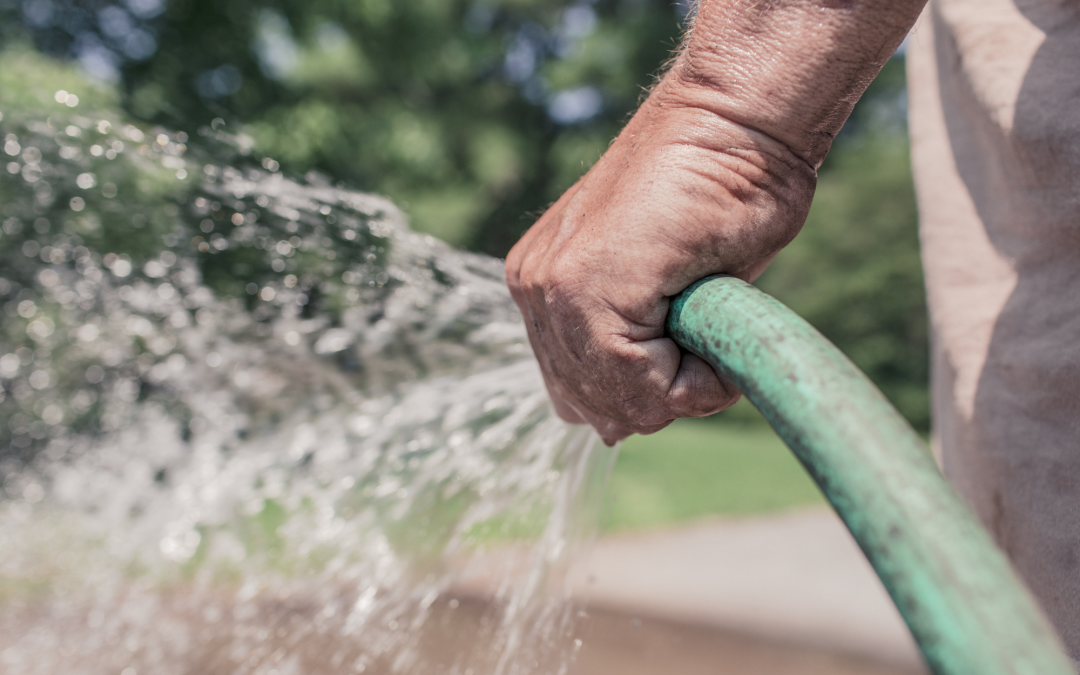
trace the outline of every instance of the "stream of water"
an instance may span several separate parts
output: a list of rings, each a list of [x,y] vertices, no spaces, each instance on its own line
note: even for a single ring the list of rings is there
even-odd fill
[[[289,179],[271,159],[255,159],[248,139],[219,127],[201,129],[196,137],[137,126],[110,112],[92,111],[62,90],[30,106],[0,102],[0,512],[0,666],[4,673],[315,675],[322,673],[497,675],[565,672],[576,646],[564,568],[595,530],[597,506],[613,455],[588,430],[566,426],[554,417],[497,260],[458,251],[408,229],[400,212],[386,200],[338,187],[317,176]]]

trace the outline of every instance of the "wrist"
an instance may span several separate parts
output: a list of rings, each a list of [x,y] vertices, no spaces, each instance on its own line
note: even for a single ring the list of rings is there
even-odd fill
[[[771,133],[759,125],[747,124],[732,106],[722,104],[714,90],[704,85],[688,83],[672,70],[659,82],[620,136],[627,133],[655,138],[656,142],[689,145],[739,160],[732,168],[752,179],[755,172],[777,175],[801,174],[816,177],[816,165],[807,160],[804,153],[787,141],[782,133]]]
[[[819,166],[858,98],[896,49],[917,17],[925,0],[896,0],[890,3],[862,0],[839,3],[816,0],[790,0],[752,5],[731,0],[701,0],[700,9],[684,46],[659,86],[691,105],[773,137],[813,167]]]

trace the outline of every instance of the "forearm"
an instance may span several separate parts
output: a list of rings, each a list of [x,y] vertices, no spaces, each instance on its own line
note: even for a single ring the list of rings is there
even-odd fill
[[[819,165],[858,98],[905,37],[926,0],[702,0],[687,43],[656,92],[660,105],[684,105],[710,111],[728,120],[776,139],[814,167]]]

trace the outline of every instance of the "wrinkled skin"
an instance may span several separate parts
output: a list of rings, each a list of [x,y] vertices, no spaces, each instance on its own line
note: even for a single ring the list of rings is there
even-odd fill
[[[506,266],[509,288],[525,317],[531,342],[557,413],[568,422],[591,424],[609,445],[633,433],[654,433],[677,418],[706,416],[734,404],[740,393],[700,358],[682,351],[663,331],[670,298],[701,277],[720,272],[752,280],[798,232],[806,218],[816,182],[816,170],[855,101],[916,19],[922,2],[901,0],[895,3],[791,1],[757,5],[728,0],[704,0],[692,38],[669,71],[597,164],[547,211],[510,252]]]
[[[592,424],[609,445],[632,433],[653,433],[677,418],[705,416],[731,406],[740,393],[700,358],[683,352],[663,333],[669,298],[699,278],[723,272],[749,280],[762,270],[771,256],[796,234],[807,213],[816,178],[813,168],[774,140],[690,105],[662,84],[597,164],[534,225],[511,252],[506,263],[511,294],[525,313],[530,336],[558,414],[569,422]]]

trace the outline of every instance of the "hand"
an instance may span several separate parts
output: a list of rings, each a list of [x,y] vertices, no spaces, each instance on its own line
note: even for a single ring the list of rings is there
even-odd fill
[[[817,174],[807,160],[771,137],[731,121],[695,103],[695,88],[670,76],[663,80],[598,163],[539,219],[509,254],[506,267],[510,291],[521,309],[552,400],[559,415],[570,423],[591,423],[609,446],[632,433],[654,433],[677,418],[706,416],[734,404],[740,393],[700,358],[684,352],[663,333],[669,298],[703,276],[722,272],[749,280],[761,272],[778,250],[793,238],[806,218]]]
[[[669,298],[700,278],[718,272],[751,280],[800,229],[810,205],[818,168],[856,100],[903,39],[926,0],[869,1],[795,0],[765,3],[701,0],[687,41],[670,70],[600,161],[528,231],[507,258],[507,279],[514,298],[524,313],[531,341],[556,410],[566,421],[591,423],[609,445],[632,433],[654,433],[676,418],[708,415],[734,403],[739,394],[704,362],[663,337]]]

